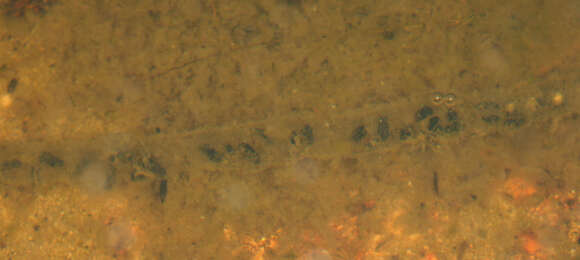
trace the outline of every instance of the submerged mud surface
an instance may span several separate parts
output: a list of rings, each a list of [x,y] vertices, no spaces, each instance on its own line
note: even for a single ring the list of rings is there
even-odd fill
[[[402,2],[394,1],[166,1],[0,1],[0,257],[4,259],[368,259],[572,259],[579,256],[580,215],[577,192],[580,187],[580,87],[580,3],[564,0],[547,2],[511,1]]]

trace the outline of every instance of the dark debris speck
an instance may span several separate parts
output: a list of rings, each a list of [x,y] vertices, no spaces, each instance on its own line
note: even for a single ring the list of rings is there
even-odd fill
[[[457,121],[458,121],[459,117],[457,112],[455,110],[449,109],[447,113],[447,117],[448,121],[452,122]]]
[[[64,165],[64,161],[60,158],[51,153],[47,152],[43,152],[39,157],[39,161],[52,167],[63,167]]]
[[[439,121],[440,121],[439,117],[435,116],[431,118],[430,117],[428,124],[428,130],[432,131],[436,131],[441,130],[441,126],[439,125]]]
[[[525,122],[526,121],[523,115],[517,114],[513,114],[515,115],[508,115],[505,120],[504,123],[504,125],[509,127],[513,127],[517,128],[522,126]]]
[[[424,106],[416,112],[415,117],[416,121],[421,121],[430,116],[434,113],[433,109],[431,107],[427,106]]]
[[[389,30],[385,30],[382,34],[382,35],[385,40],[393,40],[395,38],[395,34],[394,32]]]
[[[293,131],[290,137],[290,140],[291,144],[296,145],[311,145],[315,143],[314,131],[312,127],[310,125],[306,124],[303,128],[297,131]]]
[[[166,179],[162,179],[159,186],[159,198],[162,203],[165,201],[167,194],[168,189],[167,185],[167,181]]]
[[[359,142],[363,140],[367,135],[367,131],[365,127],[361,125],[356,128],[355,129],[352,134],[351,139],[355,142]]]
[[[242,143],[238,146],[241,148],[242,152],[242,156],[246,159],[253,162],[253,163],[258,164],[260,163],[260,157],[256,150],[250,145],[246,143]]]
[[[207,158],[211,161],[218,163],[222,161],[223,159],[223,154],[219,152],[215,149],[211,147],[208,145],[204,145],[199,148],[202,153],[207,156]]]
[[[496,115],[484,115],[486,116],[482,116],[482,120],[487,123],[489,124],[493,124],[498,122],[500,119],[500,117]]]
[[[406,140],[412,136],[412,132],[411,132],[410,128],[405,128],[400,130],[400,134],[399,139],[402,141]]]
[[[6,92],[10,94],[14,92],[15,91],[17,87],[19,82],[18,79],[14,78],[12,78],[7,87],[7,91]]]
[[[13,160],[9,160],[2,162],[0,169],[1,168],[2,170],[6,170],[15,169],[21,167],[22,165],[21,161],[17,159],[11,159]]]
[[[390,131],[389,127],[388,118],[386,117],[380,117],[378,121],[377,132],[377,133],[382,141],[383,141],[387,140],[390,135]]]

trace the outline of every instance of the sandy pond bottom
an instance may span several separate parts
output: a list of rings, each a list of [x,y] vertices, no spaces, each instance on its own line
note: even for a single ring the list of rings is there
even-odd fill
[[[236,259],[363,260],[578,259],[580,255],[580,133],[580,37],[580,4],[576,1],[378,1],[140,1],[0,1],[0,259]]]

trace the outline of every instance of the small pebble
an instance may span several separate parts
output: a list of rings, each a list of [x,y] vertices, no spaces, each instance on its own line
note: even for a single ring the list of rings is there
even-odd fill
[[[433,104],[438,105],[442,104],[444,100],[444,97],[442,93],[438,92],[437,92],[433,94],[432,100]]]
[[[554,106],[558,106],[562,105],[563,101],[563,94],[561,92],[557,92],[553,95],[552,99],[552,103]]]
[[[11,106],[13,102],[13,99],[11,95],[9,94],[4,94],[0,99],[0,105],[1,103],[2,107],[7,108]]]
[[[512,103],[507,104],[505,108],[505,111],[508,113],[513,113],[515,110],[515,103],[511,102]]]
[[[444,100],[447,106],[451,106],[455,105],[456,99],[457,99],[455,95],[455,94],[450,93],[445,96]]]

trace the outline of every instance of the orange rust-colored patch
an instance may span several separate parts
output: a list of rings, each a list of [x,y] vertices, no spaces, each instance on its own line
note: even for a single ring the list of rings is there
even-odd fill
[[[521,234],[520,237],[521,245],[525,252],[530,255],[537,255],[541,251],[542,247],[538,240],[537,235],[533,232],[529,231]]]
[[[438,259],[436,255],[433,253],[428,253],[426,254],[424,259],[427,260],[436,260]]]
[[[278,241],[279,237],[282,232],[282,229],[278,229],[275,234],[268,236],[270,237],[263,236],[257,239],[249,236],[237,240],[241,245],[232,251],[232,255],[236,257],[240,256],[244,252],[249,253],[252,260],[263,260],[267,250],[275,250],[278,246]],[[224,234],[230,239],[234,237],[237,237],[235,232],[228,228],[228,230],[224,229]]]
[[[374,200],[368,200],[364,202],[364,207],[366,210],[370,210],[375,208],[376,206],[376,201]]]
[[[338,234],[340,238],[346,239],[351,241],[357,239],[359,234],[358,233],[358,217],[356,216],[346,216],[344,217],[343,217],[337,221],[333,222],[330,223],[331,228]]]
[[[515,177],[507,180],[504,185],[505,192],[510,196],[515,199],[522,199],[530,196],[536,193],[536,189],[533,184],[530,183],[523,178]]]

